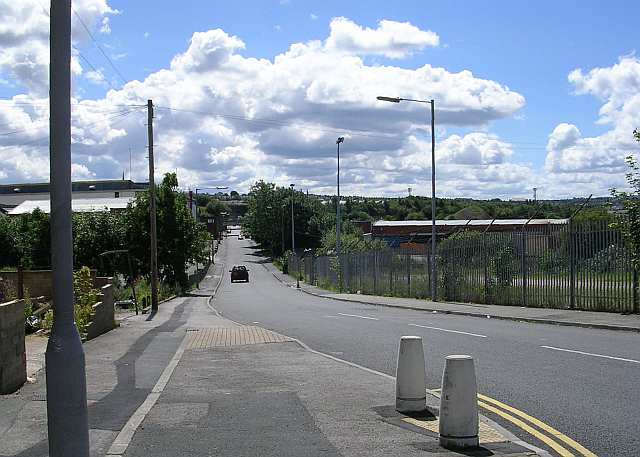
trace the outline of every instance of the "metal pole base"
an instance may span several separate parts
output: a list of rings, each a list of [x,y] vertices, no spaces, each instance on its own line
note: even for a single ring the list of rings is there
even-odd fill
[[[45,355],[46,365],[46,382],[49,453],[50,457],[89,457],[89,442],[85,363],[85,357],[80,337],[75,324],[72,322],[63,324],[54,324]]]
[[[439,444],[443,447],[449,449],[473,448],[477,448],[479,445],[479,440],[478,436],[466,437],[448,437],[441,435],[439,437]]]

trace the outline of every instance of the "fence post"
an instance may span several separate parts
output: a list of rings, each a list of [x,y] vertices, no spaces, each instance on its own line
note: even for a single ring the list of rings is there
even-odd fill
[[[426,276],[427,278],[427,282],[425,287],[428,287],[430,290],[429,285],[432,284],[431,279],[432,268],[431,267],[431,261],[432,257],[430,253],[430,247],[425,248],[426,256],[426,260],[427,272]],[[433,297],[431,296],[430,299],[433,300]],[[429,295],[432,295],[430,292]],[[437,286],[437,281],[436,284]]]
[[[526,249],[526,229],[523,227],[521,235],[522,241],[522,306],[527,307],[527,263],[526,258],[527,254]]]
[[[488,305],[488,289],[489,285],[488,276],[488,264],[486,242],[486,232],[487,231],[483,232],[482,241],[483,262],[484,268],[484,303]]]
[[[570,309],[574,309],[576,304],[576,298],[575,294],[576,290],[576,268],[575,249],[574,230],[574,226],[573,221],[570,217],[569,222],[569,250],[570,272]]]
[[[393,294],[393,258],[394,256],[392,250],[390,253],[390,258],[389,277],[389,284],[390,294]]]
[[[18,259],[17,270],[17,295],[18,299],[24,299],[24,270],[23,265],[21,259]]]
[[[407,272],[408,296],[411,296],[411,258],[410,254],[406,253],[407,267]]]
[[[378,269],[378,255],[377,251],[373,251],[374,257],[374,276],[373,280],[374,282],[373,286],[374,290],[374,295],[377,295],[377,289]]]
[[[632,288],[633,298],[633,313],[640,313],[639,299],[638,294],[638,271],[634,262],[633,267],[632,276],[632,284],[633,290]]]

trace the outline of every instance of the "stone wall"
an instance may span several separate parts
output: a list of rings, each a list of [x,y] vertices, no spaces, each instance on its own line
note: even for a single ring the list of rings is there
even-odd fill
[[[111,283],[111,278],[95,278],[100,283],[109,282],[100,288],[101,291],[99,297],[100,301],[93,305],[93,310],[91,323],[86,327],[87,336],[87,340],[92,339],[115,328],[114,287]]]
[[[25,324],[24,306],[24,300],[16,300],[0,304],[0,394],[9,394],[14,392],[20,388],[26,380]]]
[[[23,272],[23,284],[24,290],[28,292],[31,297],[42,296],[50,299],[52,295],[52,277],[51,270],[30,270]],[[18,275],[17,271],[5,271],[0,273],[0,280],[10,282],[17,291],[18,279]],[[96,270],[91,270],[91,276],[95,286],[100,287],[105,284],[96,285]]]

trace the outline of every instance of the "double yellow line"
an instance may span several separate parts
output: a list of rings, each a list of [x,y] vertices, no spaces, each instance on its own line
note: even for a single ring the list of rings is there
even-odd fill
[[[482,394],[478,394],[478,405],[482,408],[503,418],[547,445],[557,453],[560,457],[575,457],[576,455],[587,457],[597,457],[597,455],[574,440],[547,424],[515,408],[504,403]],[[436,389],[429,391],[438,397],[440,389]]]

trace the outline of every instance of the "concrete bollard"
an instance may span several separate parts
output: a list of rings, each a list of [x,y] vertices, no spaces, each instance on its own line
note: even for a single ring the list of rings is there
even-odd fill
[[[446,448],[462,448],[475,447],[479,446],[478,431],[477,388],[473,357],[466,355],[452,355],[446,357],[442,381],[439,424],[439,439],[440,445]]]
[[[396,410],[400,412],[411,412],[424,411],[426,408],[426,381],[424,351],[421,337],[415,336],[402,336],[399,345],[396,375]]]

